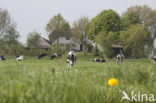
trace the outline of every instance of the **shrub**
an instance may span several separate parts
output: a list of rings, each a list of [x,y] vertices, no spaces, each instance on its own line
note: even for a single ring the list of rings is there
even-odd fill
[[[49,53],[50,55],[55,53],[59,53],[64,54],[66,52],[66,48],[64,46],[52,45],[51,46],[49,50]]]
[[[49,52],[43,49],[31,48],[33,49],[25,50],[24,54],[25,56],[29,56],[33,57],[37,56],[41,53],[47,53]]]

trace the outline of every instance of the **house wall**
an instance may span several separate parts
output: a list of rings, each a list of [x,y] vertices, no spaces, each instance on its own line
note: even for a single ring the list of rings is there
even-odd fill
[[[80,49],[80,44],[74,41],[75,40],[71,38],[61,37],[59,39],[59,44],[62,45],[67,45],[65,46],[70,45],[71,47],[71,49],[81,50]],[[57,40],[56,40],[51,44],[57,44]],[[73,43],[75,46],[71,46]]]

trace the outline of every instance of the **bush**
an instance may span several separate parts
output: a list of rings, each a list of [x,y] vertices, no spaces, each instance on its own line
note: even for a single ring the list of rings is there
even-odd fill
[[[92,54],[95,56],[99,56],[99,51],[97,47],[97,46],[96,44],[95,48],[92,49]]]
[[[51,46],[49,50],[49,55],[56,53],[59,53],[64,54],[66,52],[66,48],[64,46],[52,45]]]
[[[47,53],[49,52],[43,49],[33,48],[32,49],[26,50],[25,50],[24,54],[25,56],[29,56],[33,57],[37,56],[41,53]]]

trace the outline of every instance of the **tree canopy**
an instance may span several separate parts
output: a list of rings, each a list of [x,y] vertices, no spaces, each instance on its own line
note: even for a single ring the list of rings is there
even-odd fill
[[[127,13],[121,17],[122,19],[122,25],[123,29],[129,28],[127,27],[134,24],[141,24],[141,20],[138,15],[134,12],[129,12],[131,13]]]
[[[89,27],[89,21],[88,17],[82,17],[80,18],[76,21],[74,21],[72,31],[73,29],[74,35],[78,36],[78,39],[82,42],[83,48],[85,46],[88,38],[87,39],[87,34]]]
[[[147,31],[142,25],[138,24],[136,25],[132,25],[126,30],[120,32],[120,39],[122,43],[124,46],[124,52],[126,56],[134,58],[144,57],[148,55],[145,54],[145,46],[148,40],[150,40],[149,36],[147,35],[149,35]]]
[[[8,29],[9,28],[11,23],[11,19],[9,14],[7,10],[4,10],[0,8],[0,36],[1,38],[4,33],[5,35],[5,33]]]
[[[34,32],[30,32],[28,35],[27,40],[27,47],[32,48],[39,48],[39,43],[40,33],[39,33],[35,31]]]
[[[59,38],[61,36],[67,36],[69,34],[70,30],[70,26],[68,22],[60,15],[62,14],[58,14],[56,15],[52,18],[50,20],[46,27],[46,30],[48,34],[49,38],[52,43],[53,40],[57,40],[57,44],[59,45],[58,37]]]
[[[95,39],[93,38],[101,32],[105,32],[107,33],[111,31],[114,32],[119,31],[121,28],[121,21],[120,17],[115,11],[111,10],[103,10],[103,11],[91,20],[89,29],[88,34],[88,35],[90,38],[91,39]]]

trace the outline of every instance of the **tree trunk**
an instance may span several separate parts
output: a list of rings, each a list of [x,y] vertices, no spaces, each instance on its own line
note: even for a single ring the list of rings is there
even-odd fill
[[[59,47],[59,38],[57,36],[57,44]]]

